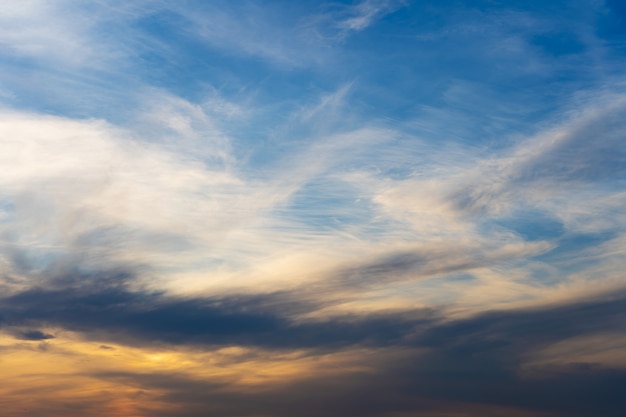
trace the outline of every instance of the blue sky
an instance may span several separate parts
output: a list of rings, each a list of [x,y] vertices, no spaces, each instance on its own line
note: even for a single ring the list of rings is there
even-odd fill
[[[626,211],[626,7],[616,0],[423,2],[407,0],[317,1],[59,1],[25,0],[0,4],[0,351],[7,354],[0,367],[8,382],[0,385],[0,404],[17,414],[67,415],[68,407],[90,415],[359,416],[618,416],[625,404],[614,393],[626,377],[625,293]],[[37,379],[23,369],[24,363],[43,367]],[[60,388],[53,383],[63,374],[67,383]]]

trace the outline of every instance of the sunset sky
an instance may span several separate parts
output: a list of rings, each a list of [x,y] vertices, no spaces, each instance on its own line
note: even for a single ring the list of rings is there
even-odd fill
[[[619,0],[356,0],[352,1],[274,0],[5,0],[0,2],[0,415],[15,417],[623,417],[626,403],[626,2]]]

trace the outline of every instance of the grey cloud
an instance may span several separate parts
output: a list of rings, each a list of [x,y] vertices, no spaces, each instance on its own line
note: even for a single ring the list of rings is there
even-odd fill
[[[492,312],[465,319],[431,322],[429,327],[411,339],[411,347],[390,346],[362,364],[365,370],[346,369],[333,376],[311,375],[303,380],[285,385],[267,386],[261,392],[242,391],[226,380],[197,380],[178,374],[100,373],[92,376],[136,386],[142,390],[163,392],[158,399],[172,405],[173,409],[145,414],[152,416],[201,416],[209,414],[229,416],[265,415],[274,417],[357,416],[386,417],[400,415],[423,417],[458,415],[470,417],[499,417],[506,415],[529,417],[620,417],[626,404],[622,391],[626,378],[626,370],[586,363],[545,366],[530,375],[523,374],[522,369],[526,356],[541,347],[573,336],[605,331],[622,332],[626,316],[626,299],[622,293],[610,298],[574,302],[566,305],[524,310]]]
[[[145,408],[138,412],[145,416],[200,416],[211,415],[236,416],[264,415],[273,417],[354,416],[388,417],[402,414],[419,417],[454,415],[462,412],[469,417],[500,417],[514,412],[525,417],[619,417],[626,404],[621,394],[626,380],[626,371],[603,364],[589,363],[567,363],[541,366],[528,375],[523,368],[533,353],[567,339],[600,333],[623,334],[626,321],[626,292],[617,292],[601,297],[538,308],[488,312],[462,319],[450,319],[444,310],[427,309],[384,314],[364,314],[315,320],[294,318],[325,306],[315,302],[305,289],[253,295],[174,297],[165,293],[141,289],[133,267],[120,267],[96,271],[78,265],[72,267],[69,262],[52,270],[47,282],[0,297],[0,326],[44,342],[49,335],[37,328],[55,327],[80,332],[85,338],[113,344],[166,349],[184,347],[206,351],[221,346],[247,346],[279,351],[307,348],[312,355],[366,348],[374,352],[359,370],[338,367],[333,377],[313,373],[298,382],[265,387],[262,392],[242,391],[229,380],[217,379],[198,380],[179,373],[94,372],[87,376],[126,384],[146,393],[145,398],[172,406],[158,410]],[[428,260],[414,254],[399,254],[365,263],[352,273],[383,275],[398,271],[412,270]],[[61,415],[58,404],[42,415]]]
[[[16,332],[15,337],[22,340],[37,341],[47,340],[55,338],[55,336],[51,334],[45,333],[39,330],[24,330],[26,331]]]
[[[113,343],[164,348],[183,346],[199,349],[237,345],[284,351],[307,348],[312,355],[366,348],[373,352],[358,370],[337,365],[337,372],[332,376],[311,374],[299,382],[266,386],[261,392],[241,390],[228,379],[197,380],[180,373],[93,372],[89,376],[125,384],[145,392],[151,401],[163,402],[171,406],[160,410],[144,409],[141,416],[212,415],[235,416],[265,415],[274,417],[353,416],[385,417],[404,414],[419,417],[429,417],[463,412],[467,417],[500,416],[515,412],[527,417],[619,417],[626,405],[621,392],[626,380],[626,371],[594,363],[568,363],[543,366],[526,375],[523,370],[530,354],[570,338],[600,333],[623,334],[626,321],[626,293],[620,292],[598,298],[539,308],[489,312],[462,319],[449,319],[443,310],[421,310],[390,314],[375,314],[314,320],[292,320],[292,306],[299,294],[290,292],[245,296],[176,298],[162,293],[129,289],[134,274],[117,269],[92,275],[57,278],[46,287],[33,288],[1,298],[0,305],[4,325],[33,327],[42,323],[80,332],[86,337]],[[306,307],[314,312],[318,305],[311,304]]]
[[[445,251],[441,249],[402,251],[383,255],[361,262],[354,262],[348,266],[338,268],[327,275],[324,280],[310,286],[321,293],[330,294],[337,290],[346,291],[355,291],[372,288],[379,288],[394,282],[417,281],[432,278],[438,275],[446,275],[461,272],[466,272],[476,268],[490,265],[498,262],[498,256],[489,257],[472,248],[458,248],[448,247]],[[301,289],[302,293],[306,294],[307,289]]]
[[[156,292],[131,290],[127,286],[132,274],[116,270],[106,273],[66,276],[55,279],[46,287],[35,287],[0,299],[0,313],[5,323],[13,325],[32,325],[44,323],[122,343],[141,345],[157,343],[177,345],[238,345],[261,346],[284,349],[301,347],[327,349],[353,345],[382,346],[396,343],[430,320],[432,312],[424,310],[403,314],[376,314],[361,316],[348,316],[324,320],[292,321],[294,304],[301,310],[306,307],[292,293],[277,293],[265,295],[179,298]],[[313,303],[308,308],[313,312],[317,307]]]

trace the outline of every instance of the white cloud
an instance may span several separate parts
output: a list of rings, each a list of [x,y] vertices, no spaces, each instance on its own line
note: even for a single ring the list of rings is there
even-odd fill
[[[200,241],[215,245],[242,217],[250,216],[263,201],[257,193],[252,192],[234,175],[226,171],[207,168],[201,160],[182,157],[158,145],[131,139],[128,134],[100,121],[75,121],[59,118],[12,113],[3,115],[0,119],[3,152],[0,161],[4,174],[0,183],[3,199],[11,208],[8,222],[3,225],[4,235],[13,237],[15,246],[27,244],[33,249],[39,247],[57,247],[61,253],[104,251],[105,261],[145,262],[149,259],[182,251]]]
[[[0,197],[3,221],[0,226],[5,264],[18,252],[26,264],[21,272],[27,275],[64,261],[84,263],[88,266],[126,264],[149,266],[162,280],[159,285],[173,286],[184,282],[187,288],[207,288],[221,283],[235,286],[259,280],[260,284],[293,275],[293,269],[287,271],[279,265],[311,265],[332,254],[338,242],[349,241],[358,247],[358,241],[304,224],[301,216],[316,212],[317,207],[309,207],[295,217],[288,207],[294,194],[315,178],[326,177],[331,169],[344,161],[343,151],[357,147],[366,147],[385,138],[384,132],[369,128],[335,135],[314,142],[272,170],[251,175],[250,168],[244,169],[231,152],[231,139],[221,131],[205,108],[161,93],[134,132],[97,120],[79,120],[17,112],[4,112],[0,117],[0,165],[4,174],[0,180]],[[341,258],[355,251],[346,246]],[[332,192],[331,180],[323,191]],[[150,132],[159,132],[160,137],[151,136]],[[148,135],[150,142],[137,135]]]
[[[263,7],[250,3],[236,5],[232,4],[227,7],[220,7],[209,5],[200,9],[191,10],[174,4],[169,4],[165,9],[178,14],[188,21],[187,32],[213,47],[226,51],[231,54],[261,58],[288,68],[298,67],[319,63],[323,58],[324,52],[319,43],[305,32],[301,31],[297,23],[297,17],[286,15],[282,9]]]
[[[0,44],[15,55],[42,60],[51,60],[64,66],[93,66],[104,59],[111,58],[115,53],[114,49],[105,46],[97,37],[93,36],[95,27],[103,17],[97,13],[90,13],[80,8],[74,1],[64,0],[52,2],[40,0],[4,1],[0,6]]]
[[[365,29],[370,26],[376,21],[386,15],[394,11],[401,6],[401,2],[390,0],[365,0],[351,7],[347,13],[350,16],[342,20],[337,23],[337,27],[345,30],[354,31],[360,31]]]

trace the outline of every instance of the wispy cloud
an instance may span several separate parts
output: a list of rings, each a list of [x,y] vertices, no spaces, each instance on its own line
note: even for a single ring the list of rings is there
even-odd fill
[[[394,11],[403,5],[403,2],[391,0],[365,0],[350,7],[346,12],[347,17],[337,23],[337,27],[349,31],[359,31],[365,29],[387,14]]]

